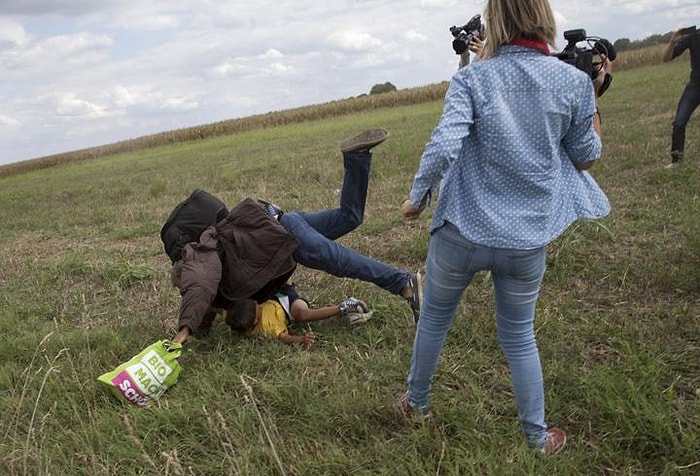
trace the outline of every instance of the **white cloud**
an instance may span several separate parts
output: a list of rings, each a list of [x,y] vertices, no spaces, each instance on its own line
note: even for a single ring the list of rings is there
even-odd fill
[[[235,75],[239,75],[244,76],[250,74],[253,70],[248,66],[239,63],[234,59],[228,59],[215,66],[211,69],[212,77],[217,78],[224,78],[229,77]]]
[[[0,52],[3,48],[3,45],[7,45],[7,47],[19,47],[25,44],[29,39],[23,26],[16,22],[0,18]]]
[[[30,41],[0,53],[0,75],[13,79],[25,78],[31,80],[36,79],[37,74],[53,77],[57,71],[62,71],[83,64],[100,60],[104,58],[107,50],[113,45],[113,39],[107,35],[82,32],[68,35],[59,35],[36,41]]]
[[[117,85],[108,95],[114,104],[118,107],[125,108],[133,105],[138,104],[139,100],[136,94],[135,94],[126,87],[121,85]]]
[[[183,110],[183,111],[195,109],[198,107],[198,102],[187,97],[168,97],[162,99],[161,105],[161,109],[168,110]]]
[[[294,68],[290,66],[285,65],[279,62],[274,62],[269,65],[269,71],[275,74],[281,74],[290,72],[294,71]]]
[[[21,122],[18,120],[14,118],[4,115],[0,115],[0,123],[3,127],[7,127],[20,126]]]
[[[104,107],[77,97],[75,93],[67,93],[59,93],[52,96],[49,101],[52,105],[52,110],[55,115],[60,116],[92,118],[97,118],[107,113]]]
[[[182,23],[182,18],[177,14],[160,13],[155,10],[156,5],[148,2],[144,2],[136,9],[117,13],[111,20],[111,24],[116,28],[125,30],[152,31],[157,31],[165,29],[173,29],[178,27]]]
[[[408,41],[412,42],[421,43],[425,42],[427,40],[427,36],[421,33],[414,30],[409,30],[403,33],[403,37]]]
[[[261,58],[270,59],[277,59],[282,58],[285,56],[278,50],[273,48],[269,48],[264,54],[260,55]]]
[[[370,34],[366,32],[357,30],[346,30],[344,31],[334,32],[330,37],[331,43],[342,50],[351,51],[361,51],[379,47],[382,43],[381,41]]]

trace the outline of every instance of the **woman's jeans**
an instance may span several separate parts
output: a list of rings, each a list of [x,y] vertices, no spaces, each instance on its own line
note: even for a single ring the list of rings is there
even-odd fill
[[[672,162],[677,162],[683,159],[684,151],[686,127],[694,110],[700,105],[700,83],[691,81],[686,86],[678,103],[672,129],[672,143],[671,148]]]
[[[300,245],[294,255],[297,262],[307,267],[324,271],[336,276],[357,279],[373,283],[394,294],[401,295],[408,282],[408,271],[397,269],[342,246],[334,241],[358,227],[363,221],[370,173],[371,153],[343,153],[345,173],[340,196],[340,207],[311,213],[296,211],[284,213],[280,219],[282,226],[300,241]]]
[[[523,429],[531,445],[542,445],[546,440],[546,428],[544,409],[544,393],[542,371],[534,333],[534,319],[536,304],[545,268],[546,247],[532,250],[516,250],[485,247],[471,243],[462,237],[454,225],[447,223],[432,233],[429,249],[421,314],[415,338],[410,372],[408,378],[409,400],[412,406],[424,410],[428,408],[432,382],[445,339],[464,291],[478,271],[491,270],[495,294],[496,322],[501,347],[509,362],[517,409]]]

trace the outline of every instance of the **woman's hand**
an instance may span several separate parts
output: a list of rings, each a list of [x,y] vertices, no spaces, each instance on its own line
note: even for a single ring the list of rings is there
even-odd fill
[[[419,217],[422,212],[425,208],[425,205],[424,205],[417,209],[413,208],[409,199],[407,199],[402,203],[401,207],[401,212],[406,220],[413,220]]]
[[[470,41],[468,45],[468,49],[473,53],[475,53],[478,57],[482,51],[484,47],[484,41],[479,38],[475,36],[473,36]]]

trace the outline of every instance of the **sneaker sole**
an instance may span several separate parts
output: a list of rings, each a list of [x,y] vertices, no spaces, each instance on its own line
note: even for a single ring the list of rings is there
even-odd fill
[[[423,279],[421,271],[417,271],[414,276],[415,276],[415,286],[413,289],[414,297],[414,301],[416,301],[417,307],[415,310],[412,302],[411,304],[411,308],[414,319],[414,324],[417,324],[420,317],[420,313],[422,304],[423,294]]]
[[[341,142],[340,147],[341,152],[346,153],[360,150],[369,149],[380,144],[389,137],[389,132],[385,129],[371,129],[346,139]]]

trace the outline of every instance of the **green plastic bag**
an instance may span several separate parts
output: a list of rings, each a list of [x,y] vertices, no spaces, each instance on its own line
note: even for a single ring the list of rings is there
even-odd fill
[[[108,386],[118,398],[123,398],[135,406],[142,408],[147,408],[150,402],[158,398],[169,388],[177,382],[181,369],[180,364],[178,360],[182,352],[182,344],[172,342],[168,340],[160,340],[150,345],[126,362],[120,365],[113,370],[98,377],[98,381]]]

